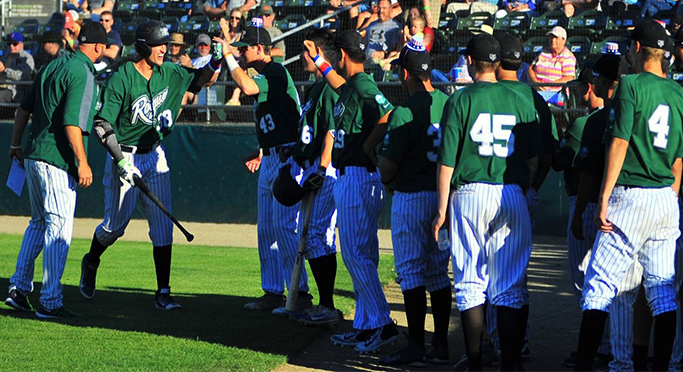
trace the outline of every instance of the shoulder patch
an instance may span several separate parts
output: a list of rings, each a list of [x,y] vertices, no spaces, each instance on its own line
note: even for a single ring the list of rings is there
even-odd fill
[[[343,113],[345,109],[345,107],[343,103],[342,102],[338,102],[334,107],[333,114],[333,116],[335,119],[340,117]]]
[[[387,99],[385,98],[383,94],[379,93],[375,96],[375,101],[380,105],[384,107],[387,107],[389,103]]]
[[[303,107],[302,110],[303,113],[306,113],[311,109],[312,105],[312,100],[309,99]]]

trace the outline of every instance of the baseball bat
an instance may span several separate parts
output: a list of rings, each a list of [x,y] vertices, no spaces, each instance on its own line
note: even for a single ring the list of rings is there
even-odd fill
[[[285,310],[292,313],[296,308],[296,302],[298,299],[299,284],[303,267],[306,239],[309,226],[312,207],[314,200],[315,191],[307,193],[302,202],[304,206],[304,216],[303,214],[304,223],[301,232],[302,232],[302,236],[300,240],[295,263],[292,272],[287,299],[286,301]]]
[[[194,235],[187,231],[180,223],[168,210],[146,184],[138,175],[133,175],[135,186],[141,191],[161,209],[164,214],[170,218],[173,223],[177,226],[184,235],[189,243],[194,240]]]

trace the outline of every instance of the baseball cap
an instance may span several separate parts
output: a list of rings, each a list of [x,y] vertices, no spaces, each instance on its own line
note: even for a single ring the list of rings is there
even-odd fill
[[[252,18],[251,25],[247,27],[242,33],[240,40],[235,42],[231,43],[231,46],[238,47],[259,45],[271,46],[271,39],[270,35],[267,30],[263,26],[263,20],[259,18]]]
[[[343,31],[336,36],[333,42],[334,47],[348,51],[356,51],[360,52],[365,53],[366,46],[364,42],[364,38],[356,30],[348,29]]]
[[[75,22],[71,13],[72,12],[67,11],[64,15],[65,18],[64,29],[71,29],[73,26]]]
[[[400,53],[398,58],[391,61],[391,65],[398,65],[407,70],[413,72],[426,72],[431,70],[431,58],[424,45],[424,38],[422,33],[418,33],[413,37],[409,43],[404,46]]]
[[[612,54],[602,54],[600,58],[592,65],[593,74],[594,76],[601,75],[606,77],[612,80],[618,80],[621,76],[620,66],[622,58],[620,56]]]
[[[566,31],[563,27],[559,26],[555,26],[548,32],[545,34],[548,36],[552,35],[558,37],[565,39],[567,39],[567,33]]]
[[[211,45],[211,38],[206,34],[201,34],[197,37],[195,45],[198,46],[201,44],[210,45]]]
[[[22,34],[18,32],[11,32],[7,38],[7,41],[12,42],[23,42],[24,40],[24,38]]]
[[[568,82],[569,85],[573,85],[581,83],[586,84],[592,84],[593,80],[593,72],[592,68],[593,64],[591,63],[586,63],[581,70],[579,74],[576,79],[573,80]]]
[[[645,19],[636,25],[631,34],[631,40],[639,42],[641,46],[651,47],[659,49],[670,50],[671,43],[664,27],[661,26],[657,21],[650,19]]]
[[[523,52],[523,45],[519,39],[507,33],[497,33],[494,37],[497,39],[501,46],[501,58],[506,58],[514,60],[520,60]]]
[[[97,22],[87,21],[83,26],[78,36],[78,40],[79,44],[94,44],[98,43],[110,45],[113,41],[107,37],[106,31],[102,25]]]
[[[259,8],[257,14],[260,16],[266,15],[270,15],[274,14],[273,7],[267,4],[265,4],[260,7]]]
[[[466,48],[462,53],[463,54],[471,56],[475,60],[489,62],[499,62],[501,55],[501,45],[493,36],[485,33],[482,33],[471,38]]]

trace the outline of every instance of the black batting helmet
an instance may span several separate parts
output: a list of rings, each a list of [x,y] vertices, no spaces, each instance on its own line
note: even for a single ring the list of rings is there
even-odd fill
[[[306,192],[291,175],[291,164],[285,164],[279,171],[279,173],[273,184],[272,189],[273,194],[279,203],[285,206],[293,206],[303,199],[306,193]]]
[[[135,49],[138,54],[144,58],[145,58],[151,55],[151,50],[150,46],[153,46],[170,43],[171,39],[167,27],[162,22],[156,21],[147,21],[138,26],[135,33]]]

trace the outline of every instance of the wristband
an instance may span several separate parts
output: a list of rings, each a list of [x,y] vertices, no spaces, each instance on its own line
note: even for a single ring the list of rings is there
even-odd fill
[[[21,145],[16,146],[14,145],[10,145],[10,149],[14,150],[19,149],[23,148],[22,147]]]
[[[317,54],[315,59],[314,57],[314,64],[320,69],[323,64],[327,62],[326,61],[325,59],[320,57]]]
[[[228,54],[224,56],[228,67],[230,73],[236,69],[240,68],[240,67],[234,56],[233,57],[232,53],[228,53]]]
[[[312,58],[314,62],[317,66],[318,60],[321,58],[319,57],[321,56],[317,55]]]
[[[430,6],[425,6],[424,5],[423,10],[430,10]]]
[[[123,168],[127,163],[125,159],[126,158],[123,158],[118,161],[117,165],[119,168]]]
[[[68,41],[69,46],[73,46],[73,45],[75,41],[72,39]]]
[[[332,69],[331,65],[325,61],[323,59],[323,62],[318,68],[325,77]]]

